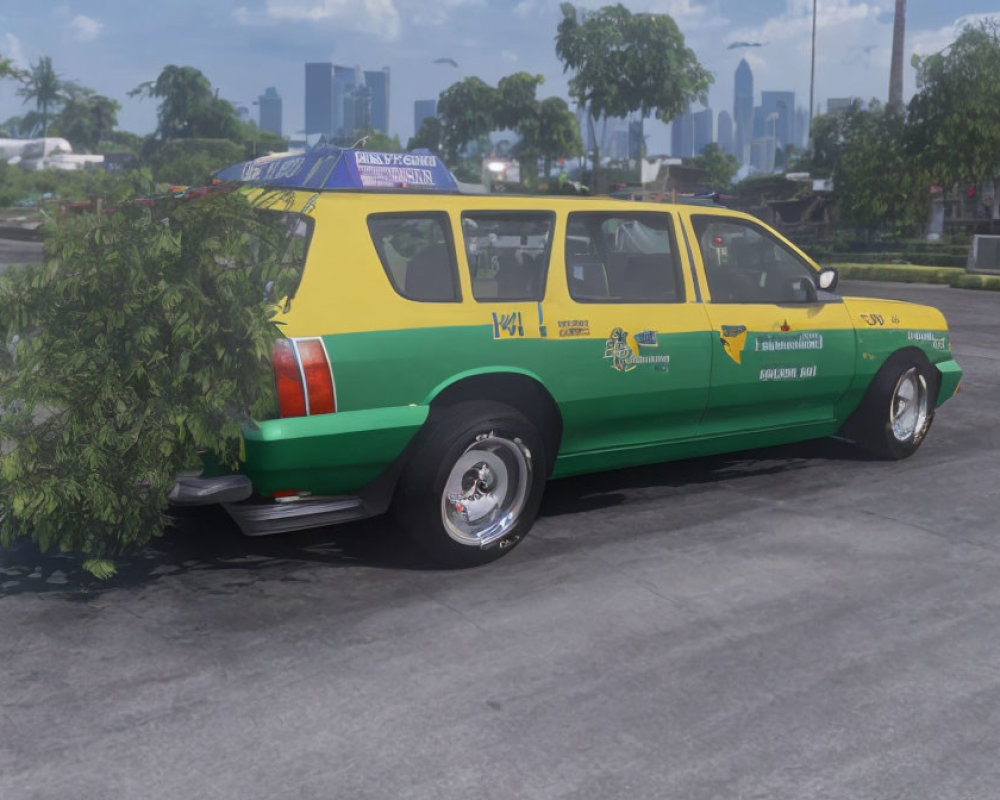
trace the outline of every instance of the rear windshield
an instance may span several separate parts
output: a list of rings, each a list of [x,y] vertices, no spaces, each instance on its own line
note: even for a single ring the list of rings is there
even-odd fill
[[[284,302],[287,311],[301,281],[314,227],[314,219],[304,214],[262,208],[258,213],[258,224],[252,232],[251,249],[255,262],[266,269],[267,299],[276,302]]]

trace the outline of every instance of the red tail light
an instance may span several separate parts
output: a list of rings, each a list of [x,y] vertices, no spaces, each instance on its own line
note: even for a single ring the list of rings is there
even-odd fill
[[[331,367],[322,340],[317,338],[305,339],[279,339],[273,348],[272,359],[279,404],[279,410],[281,418],[336,412],[336,398]]]

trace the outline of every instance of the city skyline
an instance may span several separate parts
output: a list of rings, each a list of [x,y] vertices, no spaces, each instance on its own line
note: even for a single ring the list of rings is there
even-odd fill
[[[20,5],[0,12],[0,52],[25,67],[42,55],[51,55],[56,72],[121,102],[120,129],[149,134],[156,126],[156,102],[127,98],[127,92],[143,80],[153,80],[167,63],[198,67],[222,96],[246,107],[270,85],[283,99],[284,135],[297,139],[306,122],[301,66],[307,61],[357,65],[376,70],[389,65],[393,84],[388,105],[388,130],[404,143],[413,132],[413,102],[434,97],[457,80],[475,75],[494,86],[502,76],[521,70],[546,77],[538,95],[568,97],[567,77],[554,53],[555,30],[561,15],[556,0],[452,0],[444,4],[422,0],[359,0],[354,4],[323,0],[221,0],[209,10],[189,0],[151,6],[140,22],[125,0],[70,4],[41,1],[28,9]],[[811,4],[800,0],[759,0],[751,6],[742,0],[639,0],[627,3],[630,11],[670,12],[702,64],[716,74],[708,103],[715,109],[731,108],[734,71],[739,60],[746,58],[760,87],[782,87],[807,98]],[[887,98],[893,0],[820,0],[817,39],[816,105],[824,108],[827,99],[849,96]],[[907,100],[916,87],[910,55],[937,52],[956,36],[956,23],[972,22],[997,8],[985,0],[969,0],[958,4],[910,4],[907,19],[904,95]],[[0,83],[0,120],[29,110],[17,95],[15,83]],[[646,120],[648,152],[668,152],[669,124]],[[728,49],[742,40],[762,47]]]

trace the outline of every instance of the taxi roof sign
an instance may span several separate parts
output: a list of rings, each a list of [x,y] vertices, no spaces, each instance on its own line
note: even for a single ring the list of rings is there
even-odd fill
[[[243,182],[283,188],[314,190],[382,190],[401,189],[430,192],[457,192],[459,188],[455,179],[439,158],[428,151],[396,153],[360,150],[325,146],[301,153],[267,156],[229,166],[215,173],[212,178],[220,182]]]

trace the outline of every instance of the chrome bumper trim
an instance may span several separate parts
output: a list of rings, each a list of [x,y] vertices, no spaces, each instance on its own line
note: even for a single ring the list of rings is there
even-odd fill
[[[290,503],[224,503],[224,507],[246,536],[266,535],[319,527],[364,519],[372,516],[359,497],[321,497],[305,499]]]
[[[168,496],[170,504],[180,506],[194,506],[221,503],[235,503],[248,499],[252,493],[252,483],[246,475],[225,475],[213,477],[178,477]]]

